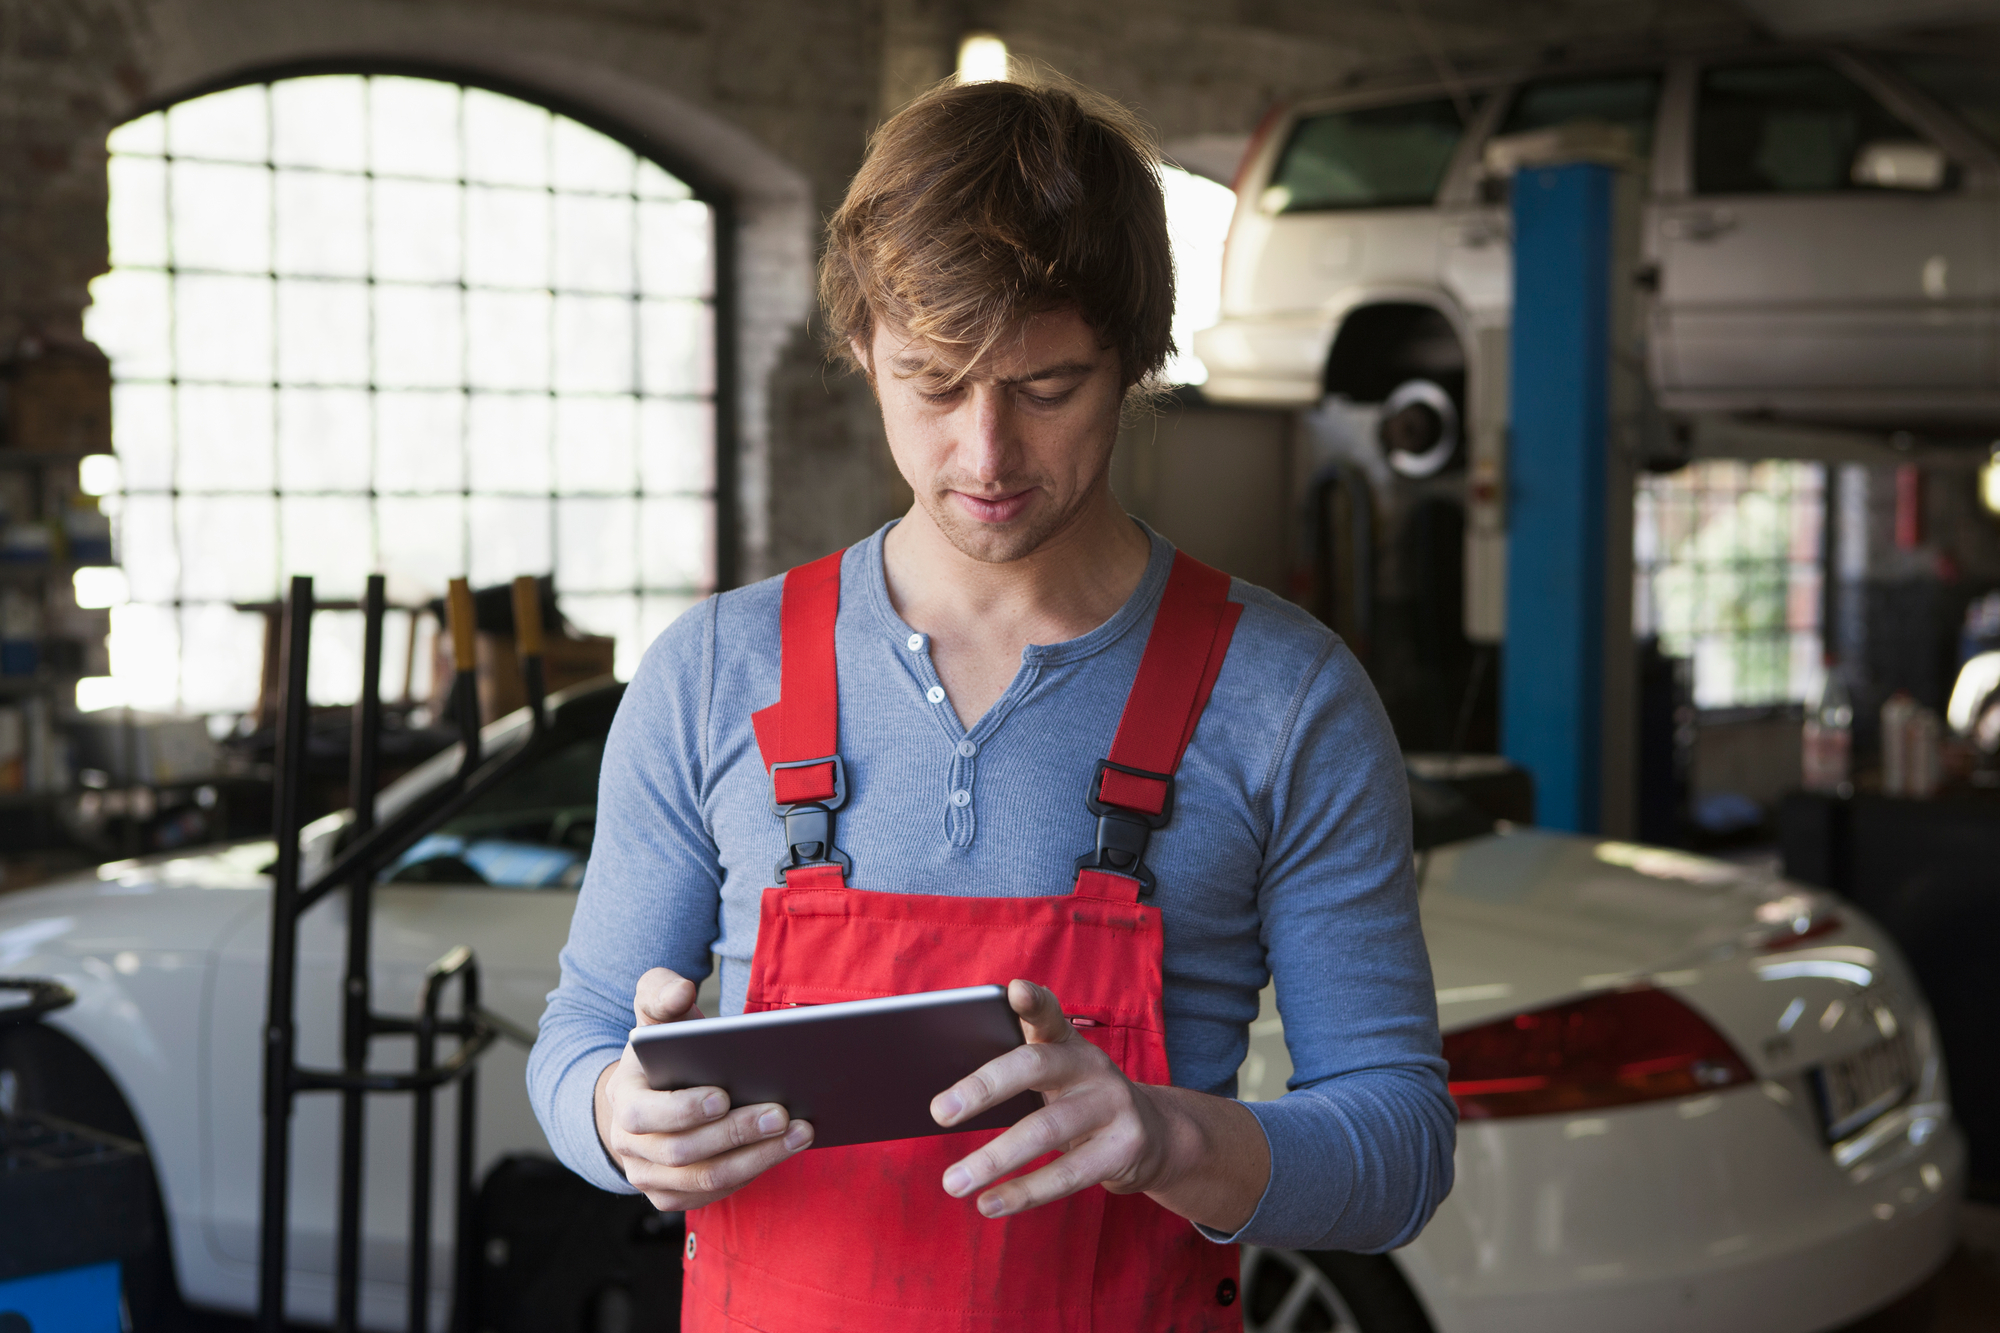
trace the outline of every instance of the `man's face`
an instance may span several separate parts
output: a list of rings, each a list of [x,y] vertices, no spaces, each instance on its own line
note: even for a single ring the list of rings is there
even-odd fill
[[[870,357],[890,450],[922,509],[955,548],[977,561],[1001,563],[1023,558],[1075,520],[1099,496],[1117,432],[1123,394],[1118,357],[1072,309],[1032,317],[1017,334],[1005,338],[958,382],[925,371],[927,349],[899,331],[877,326]]]

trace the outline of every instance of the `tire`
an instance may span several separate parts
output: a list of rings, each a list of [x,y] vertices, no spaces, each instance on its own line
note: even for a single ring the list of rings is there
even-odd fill
[[[113,1080],[86,1050],[64,1034],[38,1023],[0,1029],[0,1075],[17,1110],[41,1112],[143,1144],[139,1126]],[[146,1249],[123,1263],[123,1299],[133,1333],[178,1333],[188,1316],[178,1293],[161,1193],[156,1181],[148,1179],[147,1198],[133,1202],[150,1210],[152,1239]]]
[[[1392,1261],[1385,1256],[1329,1252],[1300,1252],[1245,1245],[1241,1251],[1245,1333],[1433,1333],[1421,1303]]]

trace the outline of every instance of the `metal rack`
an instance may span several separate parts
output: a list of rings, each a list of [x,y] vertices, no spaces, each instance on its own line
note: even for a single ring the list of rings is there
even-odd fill
[[[458,1084],[455,1161],[456,1241],[450,1326],[454,1333],[470,1333],[472,1315],[474,1151],[477,1060],[501,1036],[530,1045],[534,1035],[480,1005],[478,964],[469,948],[457,947],[429,966],[417,1016],[384,1015],[373,1010],[369,971],[374,880],[398,855],[548,749],[539,599],[535,580],[525,576],[513,582],[516,636],[533,721],[527,738],[490,760],[481,752],[473,601],[466,579],[453,579],[446,607],[455,671],[449,704],[460,735],[462,762],[453,777],[386,821],[377,823],[375,803],[382,711],[379,685],[385,608],[384,577],[372,575],[365,592],[362,695],[355,709],[350,775],[353,821],[332,864],[305,884],[300,848],[313,594],[311,578],[293,577],[284,609],[274,815],[277,858],[273,873],[264,1064],[258,1327],[261,1333],[279,1333],[283,1326],[292,1105],[301,1093],[336,1092],[342,1101],[335,1330],[351,1333],[358,1328],[364,1107],[368,1094],[409,1093],[414,1099],[407,1326],[411,1333],[428,1333],[435,1095],[445,1085]],[[305,1068],[296,1062],[296,972],[299,918],[326,895],[344,887],[349,897],[340,1069]],[[382,1036],[412,1036],[416,1047],[413,1068],[401,1074],[368,1070],[369,1043]],[[456,1017],[441,1014],[445,989],[456,979],[460,990]],[[441,1061],[436,1057],[439,1036],[456,1037],[458,1047]]]

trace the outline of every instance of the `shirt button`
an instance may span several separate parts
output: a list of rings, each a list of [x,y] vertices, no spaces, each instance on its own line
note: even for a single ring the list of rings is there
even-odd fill
[[[952,792],[951,799],[953,805],[963,808],[971,802],[971,794],[968,790],[960,789]]]
[[[943,702],[946,696],[945,690],[940,686],[931,686],[926,694],[927,699],[934,704]]]
[[[972,758],[978,751],[978,745],[966,738],[957,745],[957,752],[961,757]]]
[[[923,643],[923,635],[916,633],[912,633],[906,641],[908,649],[914,652],[921,650]]]

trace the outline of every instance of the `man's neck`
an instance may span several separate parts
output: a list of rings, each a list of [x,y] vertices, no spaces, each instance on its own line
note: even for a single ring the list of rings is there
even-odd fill
[[[1018,669],[1023,648],[1081,637],[1109,619],[1130,598],[1144,575],[1151,549],[1144,533],[1125,515],[1106,487],[1100,499],[1027,556],[1000,564],[975,560],[952,544],[918,504],[885,538],[884,571],[892,604],[905,621],[930,638],[932,660],[963,724],[970,728],[1004,692]]]

